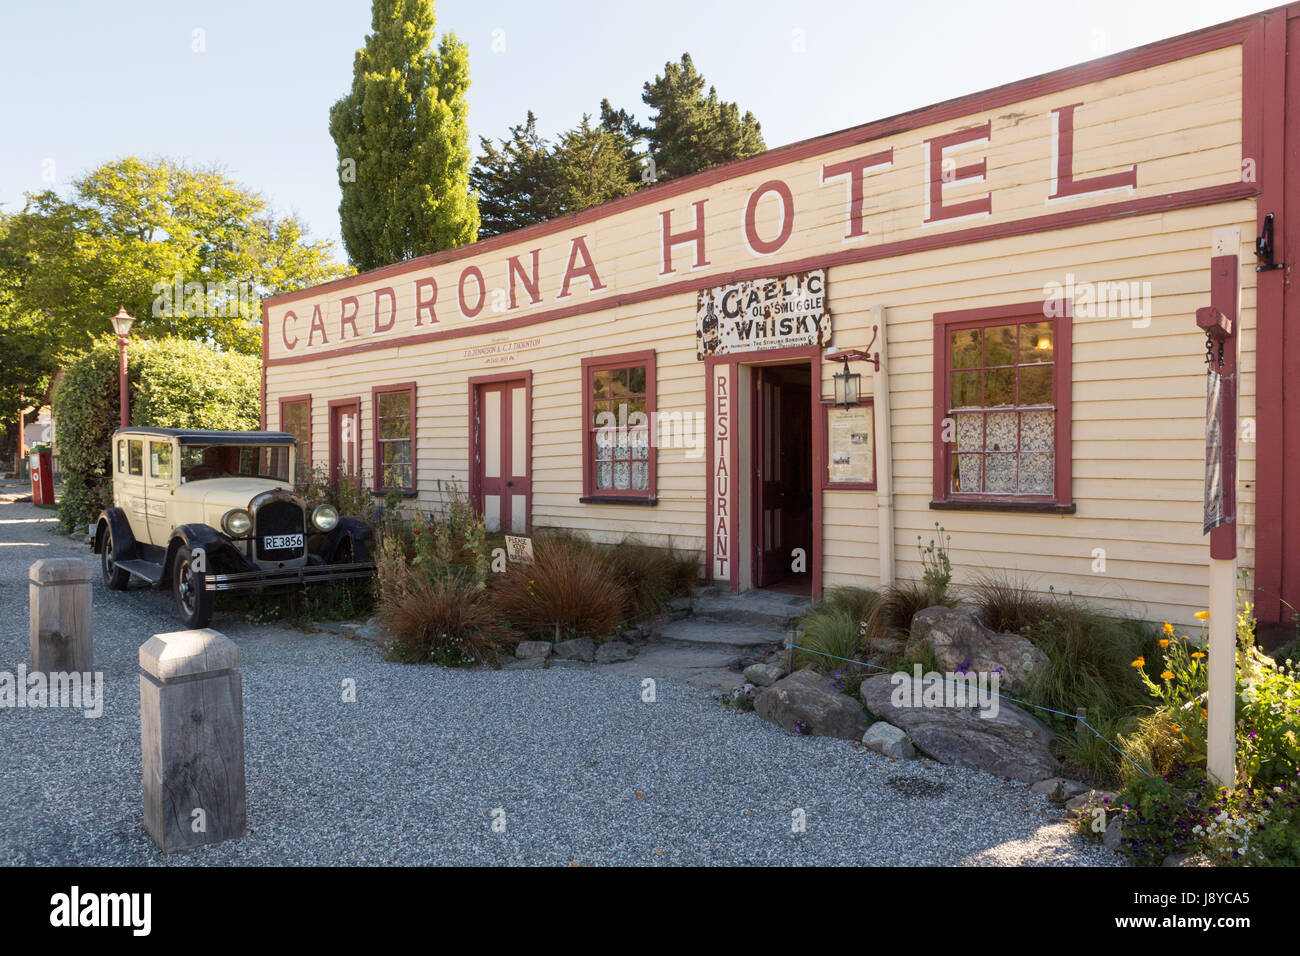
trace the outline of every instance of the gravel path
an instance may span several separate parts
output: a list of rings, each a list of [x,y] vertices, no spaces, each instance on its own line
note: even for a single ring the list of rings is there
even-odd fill
[[[843,741],[793,736],[751,714],[729,711],[699,689],[659,681],[656,703],[642,703],[640,677],[580,669],[469,672],[385,663],[372,646],[335,636],[243,623],[227,604],[213,623],[243,648],[249,835],[245,839],[168,857],[158,852],[142,829],[136,651],[151,633],[177,629],[168,594],[144,590],[109,594],[95,578],[96,663],[105,673],[104,715],[88,720],[77,711],[0,709],[0,864],[579,864],[1118,865],[1118,857],[1073,835],[1045,799],[1019,784],[926,761],[895,762]],[[55,533],[51,513],[26,504],[0,504],[0,670],[14,671],[28,660],[26,568],[40,557],[86,556],[89,550]],[[357,702],[343,703],[342,681],[356,681]],[[791,833],[796,809],[806,816],[806,832]],[[504,810],[505,833],[493,832],[493,812]]]

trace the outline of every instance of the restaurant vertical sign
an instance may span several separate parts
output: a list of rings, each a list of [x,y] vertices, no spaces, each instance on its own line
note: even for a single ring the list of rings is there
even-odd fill
[[[712,414],[712,454],[710,534],[711,577],[714,582],[730,582],[733,571],[732,531],[733,457],[735,437],[735,399],[733,385],[733,367],[724,362],[710,365],[711,410]]]

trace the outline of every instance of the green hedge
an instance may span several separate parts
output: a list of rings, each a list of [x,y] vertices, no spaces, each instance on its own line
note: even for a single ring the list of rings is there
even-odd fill
[[[162,427],[237,430],[258,428],[260,419],[260,360],[254,356],[216,351],[186,339],[132,340],[129,351],[131,424]],[[111,437],[119,422],[118,387],[118,352],[115,339],[102,339],[66,367],[55,392],[53,406],[64,487],[58,511],[65,530],[83,530],[111,500]]]

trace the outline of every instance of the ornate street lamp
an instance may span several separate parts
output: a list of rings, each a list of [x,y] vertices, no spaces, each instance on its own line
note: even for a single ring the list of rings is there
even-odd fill
[[[128,386],[127,341],[132,326],[136,319],[127,313],[123,307],[119,311],[111,320],[116,334],[119,347],[119,386],[120,408],[120,425],[124,428],[129,427],[129,401]]]

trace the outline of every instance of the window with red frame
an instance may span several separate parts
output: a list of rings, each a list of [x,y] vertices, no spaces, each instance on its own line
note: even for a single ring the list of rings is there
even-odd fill
[[[297,445],[296,450],[294,483],[302,487],[310,481],[311,465],[311,404],[309,398],[283,400],[280,407],[281,413],[280,429],[294,436]]]
[[[414,455],[415,413],[415,386],[410,384],[373,389],[372,397],[375,419],[375,473],[376,491],[381,493],[391,491],[412,492],[416,490]]]
[[[936,454],[935,494],[939,502],[984,501],[1035,504],[1069,504],[1069,414],[1070,320],[1066,307],[1044,309],[1042,302],[936,315],[936,405],[940,412],[940,453]]]
[[[655,396],[655,365],[653,351],[584,359],[584,498],[608,498],[653,499],[655,492],[655,451],[652,444],[651,427]]]

